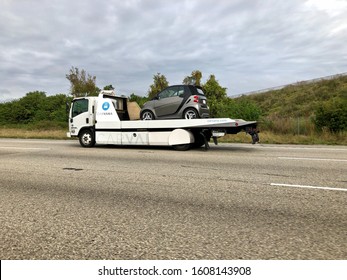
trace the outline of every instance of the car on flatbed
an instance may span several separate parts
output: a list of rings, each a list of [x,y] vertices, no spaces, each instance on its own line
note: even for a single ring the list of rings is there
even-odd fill
[[[201,87],[190,85],[174,85],[166,88],[155,96],[153,99],[145,103],[140,113],[140,117],[142,120],[167,119],[182,119],[209,118],[210,114],[207,99]]]

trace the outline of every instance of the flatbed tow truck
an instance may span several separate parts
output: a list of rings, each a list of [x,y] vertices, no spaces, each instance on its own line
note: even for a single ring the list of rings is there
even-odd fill
[[[220,118],[184,119],[154,120],[139,120],[139,115],[140,107],[135,102],[129,102],[127,97],[123,96],[115,96],[112,91],[101,91],[97,97],[83,97],[75,98],[72,102],[69,114],[69,128],[68,137],[78,137],[81,147],[92,147],[96,144],[111,145],[170,146],[177,150],[187,150],[194,147],[200,147],[205,146],[206,151],[209,147],[209,142],[211,137],[217,145],[217,139],[228,134],[236,134],[242,131],[248,132],[256,129],[257,121],[245,121],[240,119]]]

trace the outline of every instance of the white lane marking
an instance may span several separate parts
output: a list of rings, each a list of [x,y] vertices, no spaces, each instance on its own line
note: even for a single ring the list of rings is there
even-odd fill
[[[9,146],[5,147],[0,147],[0,149],[8,149],[23,150],[51,150],[48,148],[32,148],[16,147],[12,147]]]
[[[316,189],[328,190],[341,191],[347,191],[347,188],[334,188],[330,187],[312,186],[304,185],[286,184],[282,184],[272,183],[269,185],[274,186],[290,187],[299,188]]]
[[[321,158],[314,158],[298,157],[278,157],[279,159],[296,160],[303,160],[320,161],[326,161],[343,162],[347,162],[347,160],[343,159],[337,159]]]

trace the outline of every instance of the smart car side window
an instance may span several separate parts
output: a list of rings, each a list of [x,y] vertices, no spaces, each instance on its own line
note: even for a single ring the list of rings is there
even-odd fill
[[[159,99],[166,98],[170,97],[179,96],[184,93],[184,88],[182,86],[178,86],[176,87],[171,87],[163,91],[158,95]]]
[[[181,97],[185,96],[184,95],[184,88],[185,87],[181,86],[177,88],[177,91],[175,95]]]
[[[159,93],[158,97],[160,98],[158,99],[162,99],[165,98],[170,97],[170,89],[167,89],[165,90],[160,93]]]
[[[73,117],[75,117],[80,114],[86,112],[88,112],[88,100],[86,99],[81,99],[73,102],[72,118]]]

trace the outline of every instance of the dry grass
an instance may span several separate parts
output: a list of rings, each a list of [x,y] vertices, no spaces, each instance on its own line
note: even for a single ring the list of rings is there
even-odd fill
[[[272,132],[267,131],[263,131],[259,133],[260,141],[261,143],[274,144],[303,144],[312,145],[316,144],[327,145],[347,145],[347,132],[342,132],[338,134],[333,134],[328,132],[324,132],[320,134],[316,133],[313,133],[309,135],[282,134],[276,134]],[[243,132],[233,135],[228,135],[220,139],[221,142],[252,143],[251,136]]]
[[[0,138],[17,138],[30,139],[28,138],[37,139],[67,139],[66,134],[67,130],[60,129],[48,130],[30,130],[26,129],[10,128],[1,128],[0,126]]]

